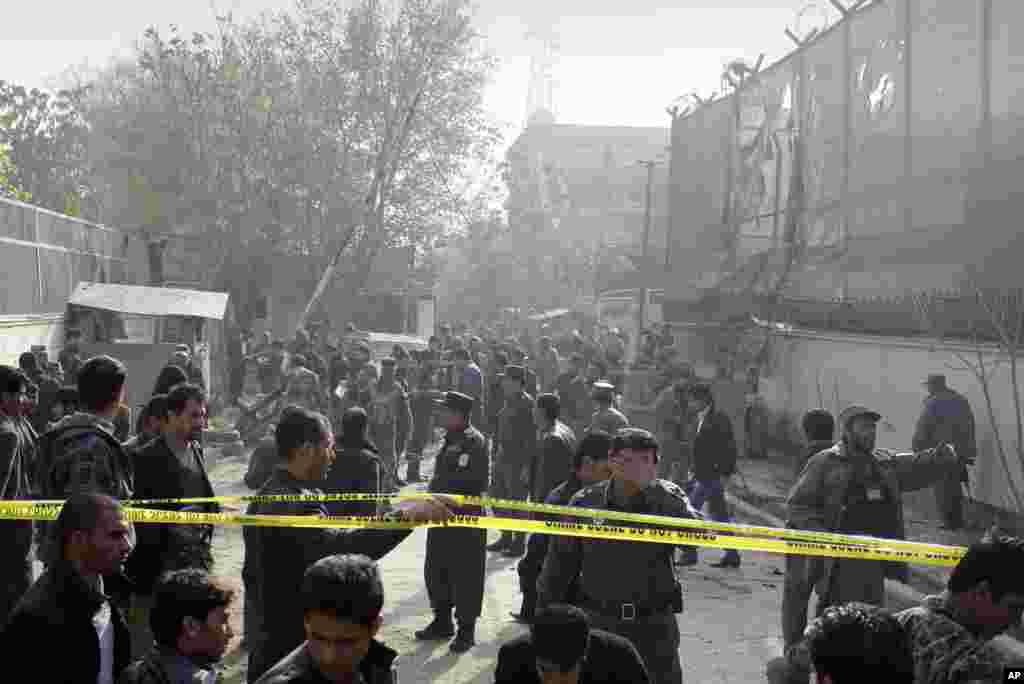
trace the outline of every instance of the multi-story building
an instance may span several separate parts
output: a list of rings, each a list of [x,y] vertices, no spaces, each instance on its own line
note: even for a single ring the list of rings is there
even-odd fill
[[[559,124],[542,112],[535,116],[507,151],[508,217],[511,231],[529,237],[521,242],[523,250],[533,250],[538,261],[552,269],[547,273],[560,273],[571,286],[562,295],[589,296],[615,282],[616,287],[630,287],[621,277],[635,269],[635,260],[641,254],[647,170],[637,162],[667,157],[668,129],[656,128]],[[666,165],[656,169],[652,190],[651,253],[664,255],[667,220]]]

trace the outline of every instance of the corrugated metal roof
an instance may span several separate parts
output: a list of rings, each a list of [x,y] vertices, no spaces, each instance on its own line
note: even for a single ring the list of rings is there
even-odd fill
[[[154,316],[181,316],[220,320],[224,319],[229,293],[182,289],[153,287],[133,285],[81,282],[69,300],[69,304],[127,314]]]

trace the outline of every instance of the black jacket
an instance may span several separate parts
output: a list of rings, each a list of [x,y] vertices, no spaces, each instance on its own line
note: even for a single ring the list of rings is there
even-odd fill
[[[712,406],[694,439],[692,460],[693,477],[698,480],[712,480],[719,477],[732,475],[736,471],[737,449],[731,422],[727,414]]]
[[[99,673],[100,653],[98,638],[92,619],[106,599],[91,588],[67,563],[57,562],[47,569],[33,585],[15,609],[8,624],[0,634],[0,652],[5,672],[2,680],[12,682],[45,682],[49,684],[95,684]],[[115,681],[131,660],[130,634],[124,619],[114,602],[110,602],[111,619],[114,630],[114,654],[113,673]]]
[[[651,681],[646,668],[638,652],[631,642],[625,638],[602,630],[592,629],[586,658],[579,680],[579,684],[643,684]],[[535,654],[531,637],[527,633],[500,647],[495,675],[495,684],[542,684],[536,669]]]
[[[321,675],[307,649],[304,643],[279,662],[258,680],[256,684],[323,684],[328,681]],[[360,664],[359,671],[363,678],[363,684],[396,684],[395,663],[398,653],[374,639],[370,644],[369,651]]]
[[[248,576],[256,585],[256,593],[262,604],[254,608],[262,613],[263,632],[258,635],[250,653],[250,681],[266,672],[272,665],[290,653],[306,639],[299,597],[303,575],[308,567],[325,556],[337,554],[364,554],[375,560],[380,559],[412,533],[411,529],[388,530],[364,528],[351,529],[245,526],[243,530],[245,549],[243,576]],[[322,501],[290,501],[252,502],[247,509],[249,514],[328,516],[328,510]],[[317,484],[296,481],[287,470],[279,467],[260,491],[259,495],[307,495],[324,493]]]
[[[162,523],[136,523],[137,543],[127,563],[126,573],[134,582],[134,593],[149,595],[157,578],[162,572],[182,566],[196,566],[212,569],[212,555],[211,551],[212,527],[196,525],[174,525]],[[163,436],[151,441],[140,449],[135,456],[135,499],[181,498],[186,496],[182,468]],[[208,477],[201,449],[196,445],[192,445],[192,452],[195,456],[203,481],[203,497],[214,497],[214,491]],[[187,506],[181,504],[148,504],[152,509],[181,510]],[[202,504],[203,511],[214,512],[220,510],[216,504]]]
[[[338,447],[336,458],[329,471],[323,486],[324,491],[329,494],[348,493],[380,494],[380,461],[374,446],[367,443],[359,447]],[[347,516],[372,516],[378,511],[378,501],[333,501],[325,504],[332,515]]]

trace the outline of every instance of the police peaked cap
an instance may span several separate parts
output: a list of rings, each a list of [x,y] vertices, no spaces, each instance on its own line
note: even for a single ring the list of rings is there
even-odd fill
[[[472,410],[475,401],[472,397],[462,393],[453,391],[450,391],[445,393],[442,399],[436,400],[437,405],[451,409],[464,414],[469,414]]]

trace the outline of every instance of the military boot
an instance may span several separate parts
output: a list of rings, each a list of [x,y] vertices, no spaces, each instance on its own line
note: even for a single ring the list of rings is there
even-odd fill
[[[435,611],[435,616],[433,621],[424,629],[415,632],[415,639],[422,641],[438,641],[448,639],[455,635],[455,629],[451,613],[451,608],[444,611]]]
[[[475,620],[472,621],[460,622],[458,628],[458,632],[455,638],[451,643],[449,649],[453,653],[464,653],[471,649],[475,644]]]

